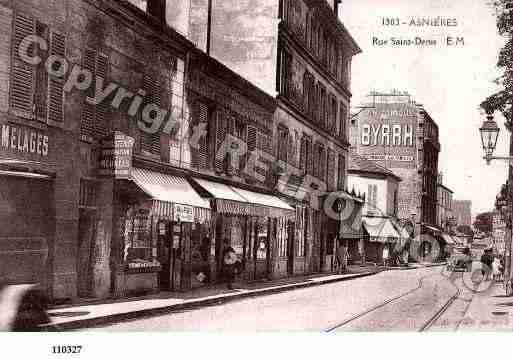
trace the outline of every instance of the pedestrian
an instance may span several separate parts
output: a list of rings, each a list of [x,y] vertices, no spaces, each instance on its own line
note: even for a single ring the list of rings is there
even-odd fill
[[[383,248],[382,256],[383,262],[383,266],[386,267],[388,266],[389,254],[389,249],[387,244],[385,244]]]
[[[499,258],[495,257],[493,263],[492,262],[493,276],[493,280],[495,281],[499,281],[500,279],[501,272],[500,268],[501,264]]]
[[[490,274],[492,271],[493,256],[490,254],[488,250],[485,250],[483,254],[481,256],[481,263],[482,267],[481,271],[485,281],[491,280],[490,279]]]
[[[344,245],[343,240],[339,239],[338,242],[338,246],[336,251],[337,267],[337,272],[338,274],[342,274],[346,272],[347,267],[347,263],[348,251],[346,246]]]
[[[235,279],[236,267],[238,261],[237,256],[233,248],[229,246],[225,250],[223,256],[223,270],[224,274],[227,284],[227,289],[233,289],[233,283]]]
[[[500,277],[502,281],[504,281],[504,277],[505,265],[504,257],[502,255],[500,258]]]

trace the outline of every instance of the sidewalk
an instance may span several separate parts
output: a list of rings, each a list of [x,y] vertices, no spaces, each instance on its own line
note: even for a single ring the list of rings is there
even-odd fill
[[[168,292],[162,292],[152,295],[114,300],[90,301],[64,306],[57,306],[48,311],[57,330],[70,330],[114,323],[120,321],[133,319],[156,315],[161,315],[177,311],[187,310],[210,305],[218,305],[230,301],[257,296],[272,294],[290,290],[315,286],[364,277],[378,273],[386,269],[382,267],[372,266],[349,266],[349,273],[341,275],[315,275],[289,278],[273,281],[266,281],[247,283],[236,285],[233,290],[228,290],[225,285],[218,285],[189,291],[184,293]],[[50,326],[48,330],[56,330]]]

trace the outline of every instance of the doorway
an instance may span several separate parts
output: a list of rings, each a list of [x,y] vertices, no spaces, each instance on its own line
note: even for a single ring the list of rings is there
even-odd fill
[[[90,297],[92,293],[93,280],[94,242],[94,238],[96,237],[97,211],[96,209],[91,209],[81,208],[79,215],[78,240],[77,280],[77,288],[78,296],[82,298]]]

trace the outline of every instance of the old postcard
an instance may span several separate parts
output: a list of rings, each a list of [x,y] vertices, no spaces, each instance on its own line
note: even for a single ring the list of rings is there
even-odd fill
[[[513,0],[55,0],[0,0],[0,331],[63,332],[299,332],[320,333],[379,332],[472,332],[513,330],[512,218],[513,214],[512,129]],[[77,340],[51,343],[47,355],[80,356],[84,348]]]

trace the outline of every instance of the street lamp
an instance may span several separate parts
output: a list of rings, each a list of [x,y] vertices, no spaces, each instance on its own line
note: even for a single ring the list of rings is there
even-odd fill
[[[493,118],[493,114],[487,114],[487,120],[484,121],[480,129],[479,128],[483,148],[485,155],[484,159],[485,159],[488,165],[489,165],[492,159],[510,159],[510,157],[505,158],[501,157],[494,157],[493,153],[496,147],[498,136],[500,130]]]

